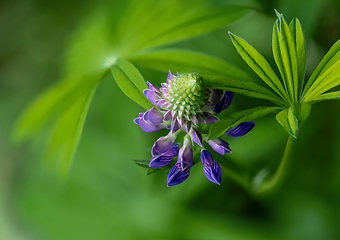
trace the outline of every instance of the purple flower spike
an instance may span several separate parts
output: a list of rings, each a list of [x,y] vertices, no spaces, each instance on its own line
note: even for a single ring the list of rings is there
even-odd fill
[[[151,161],[150,162],[149,167],[162,167],[168,165],[178,153],[178,143],[176,143],[172,145],[172,146],[169,150],[164,153],[163,153],[160,155],[152,157]]]
[[[189,130],[190,137],[191,135],[192,140],[200,146],[202,147],[202,136],[201,132],[197,129],[192,127],[190,131]]]
[[[230,148],[229,147],[229,143],[219,138],[215,138],[217,139],[209,140],[207,142],[213,149],[214,150],[218,153],[222,155],[227,152],[227,153],[231,153],[232,152]]]
[[[251,121],[246,121],[248,122],[242,122],[234,127],[227,130],[226,133],[227,134],[234,137],[238,137],[242,136],[246,134],[251,130],[252,130],[255,125],[255,122]]]
[[[167,179],[167,187],[177,185],[183,182],[188,178],[190,173],[190,169],[189,167],[182,171],[176,164],[170,170]]]
[[[214,160],[212,165],[208,166],[204,166],[204,169],[203,169],[206,176],[210,181],[219,185],[221,184],[222,174],[222,170],[220,164],[216,161]]]
[[[232,101],[234,93],[230,91],[226,91],[223,96],[221,100],[217,103],[214,109],[214,112],[219,113],[229,107]]]
[[[161,137],[155,142],[152,148],[152,155],[155,156],[159,155],[166,152],[167,151],[171,148],[176,138],[175,134],[169,133],[167,136]]]

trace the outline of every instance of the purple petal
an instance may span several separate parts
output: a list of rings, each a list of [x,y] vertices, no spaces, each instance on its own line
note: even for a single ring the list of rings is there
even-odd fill
[[[147,83],[149,87],[150,90],[153,91],[159,92],[159,87],[147,81]]]
[[[203,118],[203,122],[200,123],[202,123],[211,124],[219,121],[220,119],[214,115],[209,113],[203,113],[202,118]]]
[[[186,167],[190,167],[194,165],[193,158],[193,152],[190,140],[187,138],[186,138],[182,147],[180,148],[178,156],[178,162],[179,162],[182,169],[182,170],[186,168]]]
[[[171,112],[171,110],[170,110],[166,111],[166,113],[164,115],[164,121],[168,121],[172,119]]]
[[[219,154],[224,155],[225,152],[230,153],[232,152],[230,148],[229,147],[229,143],[219,138],[215,138],[217,139],[209,140],[207,142],[213,149],[214,150],[219,153]]]
[[[212,156],[210,152],[206,150],[203,149],[201,152],[201,160],[204,166],[210,166],[213,164],[213,160],[214,161]]]
[[[195,128],[191,128],[190,132],[189,133],[193,141],[198,144],[198,145],[202,147],[202,136],[201,132],[197,129]]]
[[[169,85],[169,80],[171,82],[174,76],[175,77],[177,76],[174,74],[169,70],[169,73],[167,77],[167,81],[166,81]]]
[[[182,125],[184,129],[187,133],[190,131],[191,126],[191,122],[189,121],[184,120],[182,124]]]
[[[173,159],[174,158],[170,156],[166,156],[160,155],[159,156],[153,157],[152,158],[149,164],[149,167],[162,167],[168,165]]]
[[[213,111],[217,113],[219,113],[223,110],[229,107],[232,101],[234,93],[230,91],[226,91],[223,96],[221,100],[217,103]]]
[[[172,146],[169,150],[162,154],[157,156],[152,157],[151,161],[150,162],[149,167],[162,167],[169,164],[173,159],[173,157],[177,155],[178,153],[178,143],[176,143],[172,145]]]
[[[171,186],[179,184],[185,181],[189,176],[190,172],[190,168],[187,168],[184,170],[183,171],[175,165],[170,169],[167,179],[167,186]]]
[[[136,118],[135,117],[134,122],[139,125],[139,122],[140,118]]]
[[[223,93],[223,91],[218,89],[209,89],[210,92],[206,105],[203,106],[202,109],[205,110],[209,111],[214,109],[215,106],[219,101],[220,100]]]
[[[140,117],[138,123],[142,129],[146,132],[154,132],[166,127],[167,125],[164,123],[157,123],[145,122],[147,121],[143,120],[143,116],[141,119]],[[136,120],[135,122],[137,123],[137,120],[135,119]]]
[[[234,137],[238,137],[242,136],[246,134],[251,130],[252,130],[255,125],[255,122],[251,121],[246,121],[248,122],[242,122],[234,127],[227,130],[226,133],[227,134]]]
[[[222,174],[222,170],[220,164],[216,161],[214,160],[212,165],[208,166],[209,167],[205,166],[204,165],[204,169],[203,169],[206,176],[210,181],[219,185],[221,184]]]
[[[163,99],[161,95],[155,91],[152,91],[148,89],[145,89],[143,92],[145,95],[153,104],[158,106],[157,103],[158,102]]]
[[[177,116],[171,123],[171,129],[172,133],[173,133],[179,130],[181,126],[180,125],[178,118]]]
[[[160,137],[154,144],[152,148],[152,155],[154,156],[159,155],[166,152],[167,151],[171,148],[176,138],[176,136],[175,135],[170,133],[166,136]]]
[[[145,113],[143,117],[144,120],[153,123],[163,123],[164,113],[164,112],[160,110],[155,108],[156,107],[153,107]]]

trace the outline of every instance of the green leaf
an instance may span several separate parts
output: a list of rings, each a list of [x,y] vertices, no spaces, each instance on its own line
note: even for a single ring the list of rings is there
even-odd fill
[[[220,121],[216,123],[212,124],[209,139],[213,139],[217,138],[222,135],[230,128],[237,125],[239,123],[244,121],[248,121],[257,119],[271,113],[275,113],[281,110],[283,108],[277,107],[255,107],[257,108],[249,109],[230,114],[226,116],[222,117],[218,116],[220,117]]]
[[[295,18],[290,22],[289,27],[293,40],[295,44],[297,57],[298,71],[298,93],[301,94],[302,92],[302,88],[304,80],[306,63],[306,51],[305,40],[301,24],[299,20],[300,19]]]
[[[204,0],[192,1],[187,1],[175,0],[168,2],[153,0],[151,1],[132,1],[125,17],[120,21],[124,24],[119,31],[119,34],[124,35],[124,40],[126,40],[131,47],[132,52],[143,49],[164,45],[183,40],[187,38],[218,29],[242,17],[246,14],[250,12],[249,8],[233,5],[229,5],[222,2]]]
[[[322,94],[316,97],[315,96],[311,102],[312,103],[328,100],[335,100],[340,99],[340,91],[337,91],[333,92]]]
[[[76,93],[77,97],[75,101],[71,102],[62,112],[58,118],[55,122],[53,127],[49,135],[49,141],[47,142],[46,155],[46,160],[55,165],[59,171],[60,175],[65,178],[69,172],[76,149],[79,143],[85,120],[89,107],[98,84],[98,82],[93,85],[86,88],[81,89]]]
[[[321,61],[309,79],[305,87],[302,97],[304,101],[309,101],[309,102],[313,101],[313,98],[309,95],[315,95],[314,97],[318,97],[314,94],[314,91],[318,89],[319,84],[325,80],[328,77],[337,72],[336,69],[339,65],[340,53],[340,40],[338,40],[331,48],[325,56]]]
[[[146,109],[152,108],[152,104],[143,93],[143,90],[148,88],[148,87],[139,71],[128,61],[124,59],[118,59],[115,66],[114,64],[111,69],[113,76],[118,85],[124,93],[126,95],[131,99]]]
[[[130,57],[128,60],[137,65],[145,66],[146,67],[165,71],[180,72],[187,72],[198,71],[199,73],[203,73],[217,75],[227,76],[234,79],[248,81],[252,80],[249,75],[240,69],[220,59],[201,53],[187,50],[171,49],[167,49],[163,50],[157,50],[146,53],[141,55]]]
[[[19,142],[28,138],[33,137],[37,134],[37,132],[43,128],[51,119],[55,114],[59,112],[72,102],[76,100],[78,96],[77,89],[92,88],[93,85],[98,83],[102,78],[101,74],[90,74],[86,77],[68,78],[61,81],[57,83],[45,91],[40,95],[31,103],[28,106],[22,113],[18,119],[15,125],[13,136],[14,140]]]
[[[269,86],[283,99],[289,101],[286,93],[280,81],[271,67],[267,61],[256,49],[243,39],[231,33],[229,33],[233,43],[239,53],[246,62],[261,79]]]
[[[149,166],[150,160],[137,160],[133,159],[134,163],[138,165],[139,166],[143,167],[144,168],[151,168]]]
[[[296,135],[298,127],[298,123],[296,117],[294,116],[292,108],[288,108],[290,109],[285,109],[283,110],[279,113],[276,116],[277,121],[279,122],[286,131],[294,137],[296,138]]]
[[[300,103],[295,103],[293,107],[293,114],[296,118],[298,121],[298,126],[299,126],[304,122],[305,122],[309,115],[311,110],[311,104],[304,102]]]
[[[286,105],[286,103],[276,95],[267,89],[255,83],[239,81],[226,77],[201,74],[204,80],[205,84],[206,87],[211,88],[227,90],[235,92],[246,95],[246,96],[258,98],[265,99],[269,100],[279,105],[284,106]]]
[[[290,98],[292,102],[297,102],[299,95],[298,91],[299,81],[297,58],[295,43],[291,34],[289,27],[281,14],[276,11],[279,20],[275,23],[273,33],[273,49],[274,57],[281,74],[287,90],[289,94]]]

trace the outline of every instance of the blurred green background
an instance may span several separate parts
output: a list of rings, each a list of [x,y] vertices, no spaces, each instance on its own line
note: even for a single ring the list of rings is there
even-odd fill
[[[267,197],[252,196],[227,177],[223,178],[221,187],[207,181],[200,166],[192,168],[190,178],[182,184],[171,188],[166,187],[166,176],[160,172],[146,177],[145,169],[136,166],[131,159],[149,159],[151,145],[162,133],[145,133],[133,121],[142,108],[127,98],[118,88],[112,77],[107,77],[98,88],[90,108],[79,147],[67,183],[60,182],[42,158],[42,141],[38,140],[18,146],[11,143],[11,132],[16,119],[24,108],[34,97],[60,78],[66,46],[75,30],[96,8],[105,6],[105,2],[83,1],[31,1],[9,0],[0,2],[0,221],[0,240],[40,239],[44,240],[107,239],[282,239],[340,240],[340,122],[340,101],[327,101],[313,105],[310,117],[301,129],[290,170],[286,180],[279,190]],[[227,33],[231,31],[245,39],[257,49],[274,65],[271,49],[271,31],[276,18],[274,9],[281,11],[288,22],[295,16],[300,19],[307,42],[307,77],[311,74],[322,57],[336,40],[340,39],[340,2],[335,0],[261,0],[241,2],[256,8],[254,12],[226,27],[172,46],[201,51],[223,59],[240,67],[257,79],[234,49]],[[253,172],[265,166],[275,169],[282,155],[288,135],[276,121],[273,114],[257,121],[255,129],[242,138],[228,139],[234,154],[219,161],[232,161]],[[236,111],[262,105],[269,106],[270,102],[236,95],[229,111]],[[138,68],[146,80],[162,82],[166,79],[166,74],[143,68]],[[121,1],[111,1],[119,8]]]

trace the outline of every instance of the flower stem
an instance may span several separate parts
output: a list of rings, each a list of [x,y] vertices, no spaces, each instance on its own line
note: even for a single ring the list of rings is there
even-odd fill
[[[286,146],[285,151],[279,166],[276,172],[272,177],[268,179],[262,179],[264,180],[260,183],[256,182],[256,178],[258,175],[254,178],[252,191],[256,194],[266,194],[273,191],[274,190],[281,184],[286,175],[287,171],[289,167],[291,157],[293,146],[296,140],[293,136],[289,135],[289,137]]]
[[[254,180],[250,181],[239,174],[235,172],[224,166],[222,166],[222,170],[225,175],[232,179],[252,194],[257,195],[267,194],[278,188],[281,183],[286,175],[289,165],[291,157],[293,146],[296,140],[291,134],[288,139],[283,157],[277,170],[272,177],[267,179],[268,171],[264,170],[260,171],[253,179]]]

